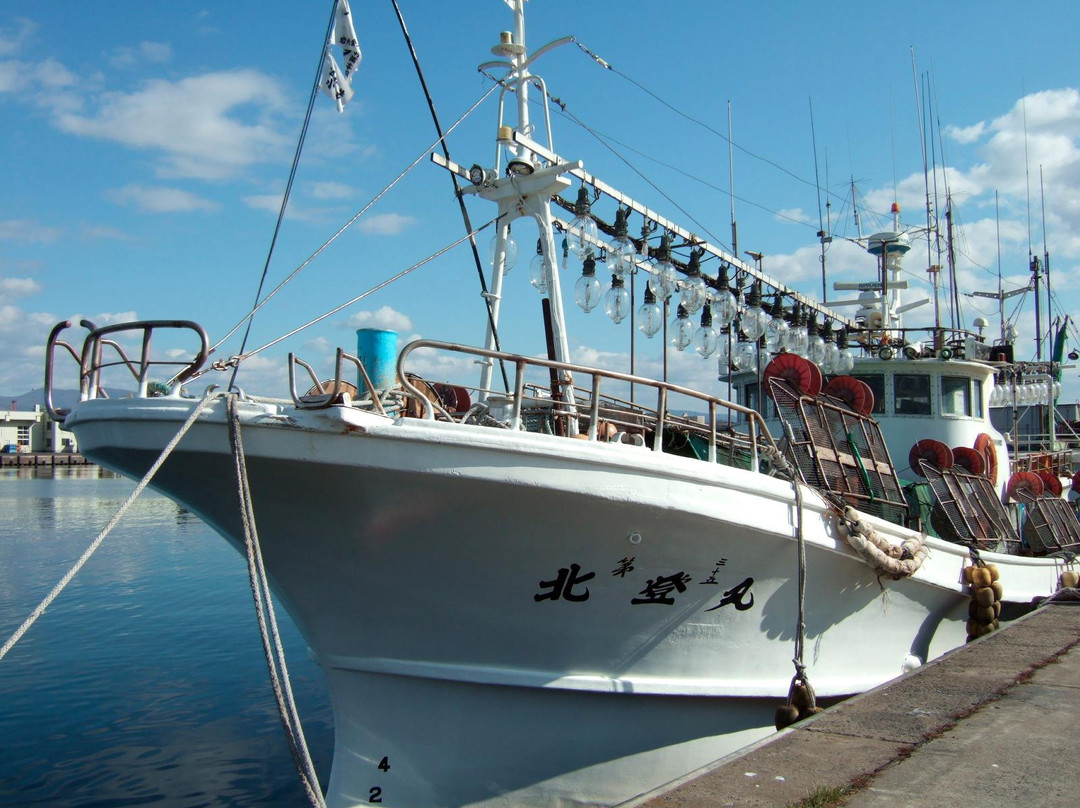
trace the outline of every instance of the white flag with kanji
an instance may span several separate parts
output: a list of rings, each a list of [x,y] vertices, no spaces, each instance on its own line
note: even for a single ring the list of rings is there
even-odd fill
[[[343,111],[344,107],[354,95],[349,82],[338,65],[328,48],[324,55],[324,65],[320,84],[322,91],[328,95],[337,105],[339,112]]]
[[[351,12],[347,0],[338,0],[333,33],[333,44],[338,45],[342,50],[342,62],[344,69],[344,76],[347,80],[351,78],[357,69],[362,58],[362,53],[359,47]]]

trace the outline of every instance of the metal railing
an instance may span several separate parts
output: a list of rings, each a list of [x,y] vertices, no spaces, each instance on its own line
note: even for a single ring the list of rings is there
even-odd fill
[[[422,404],[422,417],[434,421],[437,408],[410,380],[405,370],[406,362],[413,351],[424,348],[468,355],[503,362],[515,368],[509,423],[510,430],[522,429],[525,406],[526,369],[555,371],[569,378],[578,377],[572,384],[575,392],[591,394],[578,407],[577,401],[547,400],[553,415],[575,425],[579,419],[587,421],[585,437],[592,442],[598,440],[598,429],[601,417],[617,411],[611,406],[603,407],[601,384],[623,384],[655,390],[657,404],[655,410],[635,409],[636,414],[644,417],[647,426],[653,426],[652,452],[663,451],[665,429],[697,432],[707,440],[707,461],[717,463],[717,446],[721,438],[717,428],[717,415],[720,410],[744,415],[748,431],[746,438],[751,471],[761,471],[761,455],[764,448],[773,459],[782,456],[760,414],[753,410],[702,392],[650,378],[578,365],[431,340],[417,340],[406,345],[399,354],[397,366],[398,376],[407,392]],[[697,424],[669,413],[669,396],[673,394],[700,401],[707,410],[706,424]],[[591,391],[579,382],[582,377],[591,379]],[[609,406],[618,400],[608,397]]]
[[[82,320],[79,324],[90,332],[84,339],[81,352],[76,352],[72,345],[59,338],[63,331],[72,326],[70,321],[59,322],[50,333],[46,348],[45,405],[50,417],[61,422],[70,410],[56,407],[53,402],[53,384],[56,350],[63,347],[79,365],[79,379],[80,401],[109,396],[101,384],[102,371],[114,367],[125,367],[136,383],[138,397],[147,397],[151,368],[161,367],[180,368],[170,376],[170,382],[178,385],[195,374],[209,356],[209,339],[202,326],[192,321],[180,320],[156,320],[114,324],[98,328],[90,320]],[[191,330],[200,339],[200,348],[195,358],[189,360],[151,359],[153,333],[164,329]],[[108,337],[127,332],[142,332],[139,357],[135,360],[130,358],[121,344]],[[116,355],[106,362],[105,349]]]

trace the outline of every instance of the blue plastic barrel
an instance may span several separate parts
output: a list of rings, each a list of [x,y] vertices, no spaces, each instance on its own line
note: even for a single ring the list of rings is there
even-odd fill
[[[384,390],[395,385],[396,379],[396,361],[398,349],[398,335],[396,331],[365,328],[357,330],[357,355],[362,362],[374,386],[379,390]],[[362,391],[366,390],[362,376],[358,382],[358,388]]]

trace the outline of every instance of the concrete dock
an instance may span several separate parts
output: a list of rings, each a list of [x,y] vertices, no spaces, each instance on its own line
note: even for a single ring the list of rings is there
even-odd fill
[[[1075,754],[1080,733],[1080,644],[1080,602],[1047,604],[992,634],[949,653],[915,671],[851,699],[663,789],[638,804],[639,808],[721,808],[733,807],[780,808],[803,805],[865,808],[946,805],[950,808],[1078,805],[1080,786]],[[842,790],[829,801],[809,802],[810,796],[825,797],[824,789]]]

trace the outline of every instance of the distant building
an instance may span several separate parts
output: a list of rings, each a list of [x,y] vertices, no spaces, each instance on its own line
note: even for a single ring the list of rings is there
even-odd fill
[[[0,410],[0,449],[7,452],[16,451],[23,453],[39,452],[43,453],[54,452],[72,453],[78,451],[77,442],[73,433],[62,429],[60,424],[52,420],[40,405],[35,405],[34,410],[22,410],[16,409]],[[14,445],[17,449],[5,448]]]

